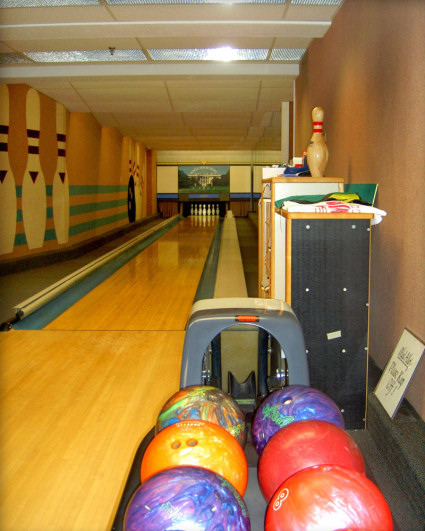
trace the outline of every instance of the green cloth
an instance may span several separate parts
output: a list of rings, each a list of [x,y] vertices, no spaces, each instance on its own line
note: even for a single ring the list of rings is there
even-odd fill
[[[359,195],[355,193],[347,193],[336,192],[325,195],[304,195],[290,196],[279,200],[274,203],[277,208],[282,208],[284,202],[289,201],[296,202],[302,204],[311,204],[318,203],[324,201],[329,201],[333,200],[345,202],[349,203],[353,202],[362,203],[361,199]]]

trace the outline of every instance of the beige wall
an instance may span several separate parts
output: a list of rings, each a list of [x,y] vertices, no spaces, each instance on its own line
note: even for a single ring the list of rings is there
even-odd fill
[[[330,157],[325,174],[342,176],[349,182],[379,183],[377,205],[389,214],[381,224],[373,228],[372,237],[370,340],[370,354],[381,368],[385,366],[405,326],[425,342],[425,217],[424,213],[425,195],[425,2],[421,0],[345,0],[325,38],[312,44],[303,60],[296,86],[295,127],[295,152],[300,155],[306,147],[312,132],[311,111],[314,106],[321,106],[325,111],[324,125]],[[407,392],[408,400],[425,420],[425,360],[423,358]]]

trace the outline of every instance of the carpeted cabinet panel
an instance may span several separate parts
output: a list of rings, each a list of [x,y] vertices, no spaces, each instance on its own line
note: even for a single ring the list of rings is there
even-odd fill
[[[291,229],[291,305],[302,326],[307,349],[311,386],[320,389],[331,397],[342,410],[347,429],[365,428],[367,368],[369,290],[369,257],[370,219],[314,219],[293,219]]]

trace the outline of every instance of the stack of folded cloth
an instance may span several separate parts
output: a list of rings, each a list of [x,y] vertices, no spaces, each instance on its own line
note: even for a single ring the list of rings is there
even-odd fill
[[[386,215],[385,211],[376,208],[362,200],[358,194],[348,193],[342,193],[336,192],[323,196],[313,195],[293,196],[281,199],[275,203],[277,208],[288,212],[303,212],[326,213],[352,213],[356,214],[363,213],[373,214],[372,225],[378,224],[382,221],[382,217]]]

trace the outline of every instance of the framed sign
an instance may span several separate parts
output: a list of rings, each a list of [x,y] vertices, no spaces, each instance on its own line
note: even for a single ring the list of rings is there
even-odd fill
[[[417,338],[405,328],[402,333],[389,361],[388,362],[383,372],[374,392],[377,397],[388,414],[393,419],[402,401],[409,384],[422,357],[425,351],[425,344]]]

